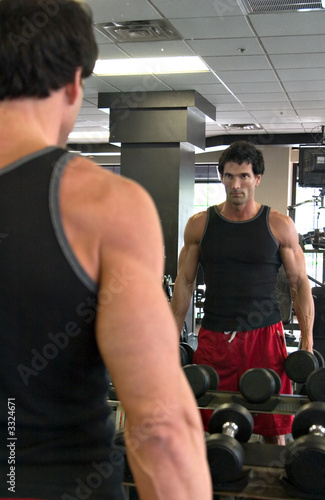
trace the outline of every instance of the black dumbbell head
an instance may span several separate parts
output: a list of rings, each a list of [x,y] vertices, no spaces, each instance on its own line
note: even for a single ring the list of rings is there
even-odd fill
[[[274,370],[270,368],[266,368],[266,370],[270,372],[274,379],[275,383],[275,389],[274,394],[279,394],[281,389],[281,384],[282,386],[280,375]]]
[[[199,365],[190,364],[183,367],[184,372],[186,376],[196,398],[200,398],[206,393],[209,388],[209,384],[210,380],[208,372],[205,370],[200,369]]]
[[[309,496],[314,493],[324,495],[314,498],[324,498],[325,486],[325,438],[312,435],[302,436],[295,440],[290,447],[286,450],[285,467],[288,479],[292,485],[296,487],[298,490],[307,492]]]
[[[311,401],[316,401],[325,402],[325,367],[323,367],[313,371],[308,377],[306,382],[305,391],[307,395]]]
[[[208,372],[209,376],[209,386],[208,390],[217,390],[219,385],[219,377],[217,372],[211,366],[205,365],[199,365],[200,369],[202,369]]]
[[[264,403],[274,394],[275,390],[275,382],[274,378],[271,373],[267,370],[262,368],[253,368],[246,371],[241,377],[239,383],[239,389],[241,393],[249,402],[256,403]]]
[[[241,442],[245,442],[249,440],[253,432],[254,422],[251,414],[244,406],[234,403],[226,403],[215,409],[210,418],[208,429],[210,434],[218,433],[222,434],[224,424],[228,422],[235,423],[238,427],[238,431],[234,438]]]
[[[319,425],[325,427],[325,402],[311,402],[306,404],[297,411],[294,418],[292,426],[292,435],[294,439],[298,438],[302,436],[308,435],[310,428],[314,425]]]
[[[313,352],[313,353],[316,358],[318,362],[318,365],[320,368],[325,366],[325,362],[324,358],[320,352],[314,349]]]
[[[187,355],[187,363],[184,364],[191,364],[193,361],[194,350],[191,345],[185,342],[180,342],[180,346],[186,351]]]
[[[183,367],[188,364],[189,364],[188,355],[186,349],[180,343],[180,352],[181,366],[183,366]]]
[[[319,367],[317,359],[311,352],[303,350],[297,350],[289,355],[286,359],[284,367],[287,375],[291,380],[297,383],[305,383],[310,373]]]
[[[239,442],[232,438],[231,437],[219,434],[213,434],[206,438],[207,452],[207,456],[212,479],[214,485],[228,483],[237,479],[241,472],[244,460],[244,452],[242,447]]]

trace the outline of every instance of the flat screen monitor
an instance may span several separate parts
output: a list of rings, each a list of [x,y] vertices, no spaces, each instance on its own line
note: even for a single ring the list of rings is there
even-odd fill
[[[299,185],[303,187],[317,187],[321,188],[325,187],[325,146],[317,146],[299,146]]]

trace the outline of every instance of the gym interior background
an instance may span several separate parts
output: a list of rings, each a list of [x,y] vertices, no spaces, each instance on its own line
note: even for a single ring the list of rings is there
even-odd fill
[[[248,139],[263,151],[267,170],[256,193],[256,200],[291,216],[295,222],[305,254],[307,269],[311,287],[324,291],[325,257],[324,225],[325,161],[325,3],[321,1],[229,0],[121,0],[116,1],[86,0],[94,12],[94,27],[99,45],[99,60],[109,60],[108,71],[97,70],[85,83],[83,104],[74,129],[70,135],[68,147],[92,159],[103,167],[133,178],[144,184],[153,197],[161,217],[165,237],[166,273],[173,283],[177,270],[177,258],[182,242],[184,224],[190,215],[224,199],[224,191],[217,173],[218,159],[222,150],[237,139]],[[316,303],[317,336],[324,344],[321,348],[325,356],[325,309],[323,295]],[[189,331],[195,333],[202,309],[193,296],[193,307],[186,319]],[[181,58],[193,58],[204,64],[204,68],[195,72],[192,67],[180,72]],[[271,494],[264,489],[258,498],[288,498],[273,485]],[[294,316],[285,327],[297,340],[299,333]],[[116,62],[135,62],[135,70],[113,69]],[[166,58],[177,59],[178,69],[161,69]],[[315,148],[306,164],[302,156],[303,146]],[[262,479],[267,486],[272,475],[269,471]],[[297,341],[293,346],[288,343],[288,350],[297,350]],[[145,63],[145,69],[138,70],[141,61]],[[298,498],[310,498],[305,491]]]
[[[291,216],[295,222],[305,254],[308,275],[312,287],[323,286],[325,273],[324,204],[325,170],[325,70],[323,46],[325,41],[325,9],[322,1],[226,0],[179,0],[175,2],[163,0],[123,0],[106,3],[99,0],[87,0],[94,13],[94,28],[99,48],[99,63],[108,62],[106,70],[96,66],[93,75],[85,81],[84,98],[75,127],[69,137],[69,149],[81,152],[106,168],[133,178],[143,184],[153,197],[160,214],[165,238],[166,273],[174,282],[177,272],[177,260],[182,243],[185,224],[190,215],[224,199],[224,191],[217,174],[218,159],[222,150],[235,140],[247,138],[263,151],[267,170],[256,194],[256,200]],[[298,165],[302,146],[311,146],[317,151],[318,165]],[[186,319],[189,331],[194,331],[201,312],[194,303]],[[314,178],[303,177],[302,170],[315,170]],[[164,67],[162,63],[176,61],[177,68]],[[179,69],[189,57],[192,64],[186,69]],[[193,57],[204,67],[195,70]],[[133,67],[119,68],[120,63],[132,63]]]

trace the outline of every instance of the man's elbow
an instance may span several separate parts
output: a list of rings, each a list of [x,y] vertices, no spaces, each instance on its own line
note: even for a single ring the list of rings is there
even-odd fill
[[[145,419],[142,424],[136,430],[131,428],[125,432],[125,442],[128,452],[132,454],[148,454],[152,457],[156,457],[161,460],[162,454],[167,458],[176,462],[184,458],[179,454],[190,435],[194,434],[201,435],[202,431],[199,426],[191,419],[181,418],[176,421],[173,415],[168,418]]]

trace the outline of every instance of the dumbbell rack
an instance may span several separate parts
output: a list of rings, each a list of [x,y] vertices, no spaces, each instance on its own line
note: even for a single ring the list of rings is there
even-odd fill
[[[227,403],[237,403],[242,405],[252,412],[261,413],[266,413],[287,414],[291,415],[295,414],[302,405],[308,403],[310,399],[306,396],[298,395],[287,395],[279,394],[272,396],[266,403],[256,403],[248,402],[239,392],[223,391],[209,391],[203,396],[197,399],[197,404],[200,409],[209,409],[213,410],[222,404]]]
[[[242,444],[245,451],[245,458],[242,477],[233,485],[214,485],[214,492],[223,496],[239,496],[240,498],[289,500],[324,500],[324,495],[308,494],[298,490],[287,481],[285,469],[285,446],[274,445],[248,442]],[[304,405],[310,402],[308,396],[296,395],[274,395],[266,403],[253,403],[246,400],[239,392],[223,391],[208,391],[205,395],[197,399],[198,407],[202,409],[209,409],[213,410],[225,403],[238,403],[247,408],[252,414],[257,413],[295,414]]]
[[[223,497],[235,497],[265,500],[324,500],[324,495],[311,495],[298,491],[289,484],[286,478],[284,466],[284,455],[285,447],[271,444],[265,445],[258,443],[243,443],[243,447],[245,451],[245,461],[241,478],[232,485],[213,485],[214,495],[219,495]],[[130,475],[125,478],[123,484],[131,491],[136,487]]]
[[[269,444],[265,445],[254,442],[241,443],[245,451],[245,459],[241,478],[232,484],[214,485],[214,495],[266,500],[324,500],[324,495],[307,494],[294,488],[287,480],[285,470],[285,446]],[[213,410],[222,404],[235,402],[243,405],[253,413],[295,414],[303,405],[309,402],[309,397],[298,395],[280,395],[272,396],[270,400],[265,403],[254,404],[246,401],[239,392],[223,391],[209,391],[197,401],[199,408]],[[121,427],[121,413],[124,414],[119,401],[108,400],[110,406],[116,410],[118,423],[116,427]],[[129,473],[125,478],[123,484],[131,492],[135,487],[132,477]]]

